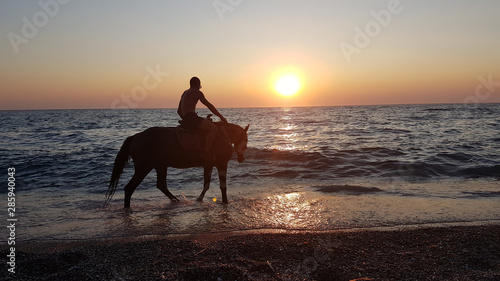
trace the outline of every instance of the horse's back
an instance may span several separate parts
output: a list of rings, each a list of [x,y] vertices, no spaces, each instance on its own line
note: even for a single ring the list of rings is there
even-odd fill
[[[151,144],[160,141],[166,140],[170,138],[175,136],[175,127],[152,127],[134,135],[134,139],[136,142],[140,142],[144,144],[147,143]]]
[[[177,127],[153,127],[134,135],[132,142],[130,154],[134,160],[134,163],[143,162],[154,167],[165,166],[180,168],[192,167],[201,165],[199,158],[199,152],[184,149],[179,143],[176,133]]]
[[[138,133],[133,136],[131,147],[131,154],[133,158],[141,155],[148,156],[161,153],[167,148],[165,147],[171,147],[177,145],[175,137],[175,127],[151,127],[142,132]]]

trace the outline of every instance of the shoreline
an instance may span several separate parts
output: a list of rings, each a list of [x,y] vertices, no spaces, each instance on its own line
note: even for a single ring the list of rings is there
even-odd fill
[[[317,235],[327,234],[361,232],[392,231],[413,230],[432,228],[444,228],[461,226],[465,227],[480,226],[500,225],[500,219],[498,220],[469,221],[425,223],[384,226],[361,227],[353,228],[343,228],[328,230],[279,229],[266,228],[260,229],[248,229],[201,233],[175,233],[163,235],[142,235],[134,237],[128,236],[105,237],[99,238],[79,239],[47,240],[41,241],[34,239],[24,241],[18,239],[17,246],[18,250],[34,253],[56,252],[87,244],[108,244],[164,240],[208,241],[213,242],[236,236],[271,234],[319,234]],[[7,245],[0,245],[0,250],[7,250]]]
[[[166,237],[140,237],[133,239],[94,240],[59,242],[35,242],[30,245],[18,246],[16,254],[17,273],[8,273],[6,267],[0,275],[2,280],[33,280],[34,275],[41,280],[302,280],[494,280],[500,280],[500,222],[474,222],[467,225],[449,225],[399,226],[395,228],[357,229],[322,232],[294,231],[278,231],[274,233],[241,233],[233,235],[226,233],[197,234]]]

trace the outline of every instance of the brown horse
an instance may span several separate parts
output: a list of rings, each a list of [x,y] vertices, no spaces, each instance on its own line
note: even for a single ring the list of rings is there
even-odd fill
[[[227,204],[226,183],[226,177],[228,162],[231,158],[234,150],[240,163],[244,161],[244,153],[247,147],[247,133],[249,126],[245,128],[229,123],[216,122],[218,133],[212,147],[215,153],[215,161],[209,164],[200,157],[200,152],[183,149],[176,136],[175,127],[153,127],[127,138],[124,142],[115,160],[112,174],[106,197],[108,203],[117,189],[119,179],[125,166],[128,162],[130,155],[133,159],[135,171],[132,178],[125,187],[125,194],[124,207],[129,209],[131,197],[136,188],[151,170],[155,168],[157,175],[157,186],[171,201],[180,201],[167,189],[167,167],[173,167],[182,169],[192,167],[204,167],[204,188],[197,200],[201,201],[209,188],[213,166],[218,169],[219,179],[223,202]]]

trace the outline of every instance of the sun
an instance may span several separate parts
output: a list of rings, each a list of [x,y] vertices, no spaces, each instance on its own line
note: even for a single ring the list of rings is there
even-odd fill
[[[279,93],[284,96],[292,96],[296,94],[301,88],[301,84],[300,80],[297,75],[291,74],[286,74],[277,78],[275,83],[274,85],[274,89]]]

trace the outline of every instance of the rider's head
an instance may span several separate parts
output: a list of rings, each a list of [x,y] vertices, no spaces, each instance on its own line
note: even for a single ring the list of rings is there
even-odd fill
[[[192,77],[190,80],[190,87],[193,88],[199,89],[201,85],[201,82],[199,78],[197,77]]]

